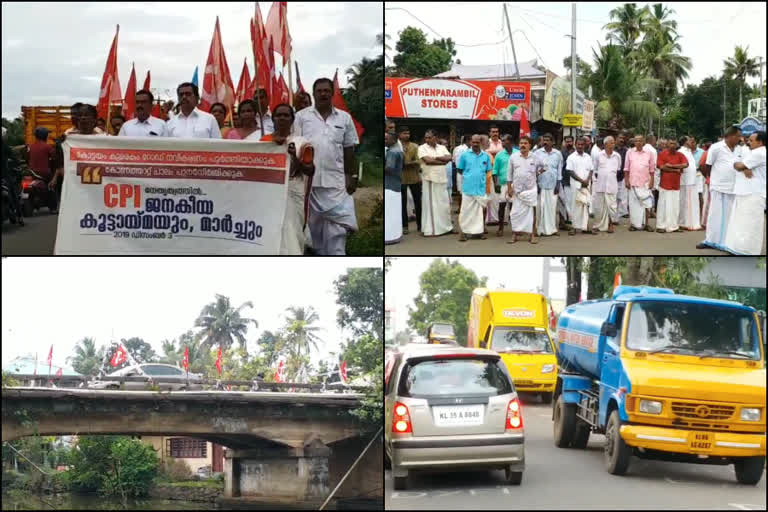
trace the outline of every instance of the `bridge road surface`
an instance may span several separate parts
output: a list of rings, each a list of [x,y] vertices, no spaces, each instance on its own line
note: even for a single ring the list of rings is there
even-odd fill
[[[410,477],[407,491],[395,491],[390,471],[385,471],[385,510],[534,510],[561,509],[600,510],[633,509],[658,510],[766,510],[766,474],[757,486],[742,486],[735,481],[733,466],[712,466],[643,460],[633,457],[626,476],[614,476],[604,471],[602,447],[604,436],[592,434],[586,450],[556,448],[553,442],[551,406],[539,403],[537,398],[523,397],[523,417],[525,433],[526,469],[520,486],[505,485],[503,471],[487,471],[444,473],[417,473]]]
[[[57,229],[58,215],[49,213],[48,208],[42,208],[33,217],[24,217],[25,227],[5,221],[2,226],[2,256],[39,255],[53,255]]]

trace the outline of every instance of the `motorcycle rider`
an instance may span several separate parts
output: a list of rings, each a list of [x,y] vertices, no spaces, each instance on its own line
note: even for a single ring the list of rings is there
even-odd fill
[[[19,170],[19,162],[8,142],[7,137],[7,130],[4,126],[2,129],[2,159],[2,182],[8,188],[9,212],[11,222],[17,222],[23,226],[24,224],[19,201],[19,189],[20,179],[18,178]]]

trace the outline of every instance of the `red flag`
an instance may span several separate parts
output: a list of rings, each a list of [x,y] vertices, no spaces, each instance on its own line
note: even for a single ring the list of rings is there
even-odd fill
[[[147,73],[142,89],[145,90],[150,90],[151,77],[150,76],[150,70],[148,70]]]
[[[222,369],[222,355],[221,346],[219,346],[218,351],[217,359],[215,365],[218,371],[219,375],[221,375]]]
[[[272,95],[270,105],[271,110],[273,113],[275,108],[278,104],[285,103],[289,103],[290,98],[289,93],[289,89],[281,72],[279,78],[273,80]]]
[[[135,117],[135,106],[136,84],[135,65],[132,62],[132,70],[126,90],[122,111],[126,121]]]
[[[556,317],[551,303],[549,304],[550,308],[550,327],[552,330],[556,329]]]
[[[269,82],[270,86],[269,94],[270,98],[276,93],[274,86],[276,82],[277,74],[274,56],[274,50],[273,39],[270,35],[269,39],[268,50],[266,58],[268,63],[269,68],[270,80]]]
[[[232,83],[231,76],[227,63],[222,42],[218,17],[217,17],[213,36],[206,65],[201,94],[202,100],[199,108],[205,112],[209,112],[212,104],[220,102],[227,106],[230,115],[233,108],[235,97],[234,87]]]
[[[301,81],[299,72],[298,63],[294,61],[296,71],[297,83],[297,93],[302,93],[306,92],[306,91]]]
[[[252,99],[253,95],[252,92],[249,96],[248,92],[251,84],[251,80],[247,63],[246,59],[244,59],[244,63],[240,78],[238,84],[235,97],[237,105],[246,99]]]
[[[342,361],[339,368],[339,375],[343,383],[346,383],[347,381],[346,361]]]
[[[530,137],[530,128],[527,116],[525,109],[523,109],[522,112],[520,122],[520,136],[526,135]]]
[[[57,377],[61,377],[63,374],[62,368],[58,368],[58,369],[55,375]]]
[[[269,11],[265,27],[265,31],[268,37],[274,38],[280,45],[274,50],[281,55],[284,63],[290,58],[292,40],[289,32],[287,18],[287,2],[273,2]]]
[[[119,24],[117,28],[107,60],[102,80],[97,108],[99,117],[106,119],[107,117],[108,107],[111,102],[120,102],[122,98],[117,68],[117,49],[119,29]]]
[[[185,349],[183,362],[183,366],[188,372],[189,360],[189,353],[188,346],[186,346]]]
[[[121,364],[126,361],[126,354],[125,350],[121,344],[110,362],[113,367],[119,366]]]
[[[255,16],[251,23],[251,34],[252,48],[256,69],[252,86],[254,93],[258,87],[262,87],[266,89],[269,94],[271,88],[272,60],[270,57],[269,44],[269,39],[265,34],[264,26],[258,2],[256,2]]]
[[[152,116],[162,120],[166,119],[165,118],[165,116],[160,105],[160,104],[157,104],[157,103],[153,105],[151,113]]]
[[[614,290],[623,283],[622,282],[621,274],[617,272],[614,277],[614,286],[613,288]]]
[[[284,360],[281,360],[277,369],[274,375],[274,381],[277,382],[283,382],[284,376]]]
[[[50,374],[52,362],[52,355],[53,345],[51,345],[49,352],[47,361],[49,365],[49,374]]]
[[[338,80],[338,68],[334,75],[333,83],[334,85],[334,94],[332,100],[332,105],[337,109],[345,111],[351,115],[341,92]],[[359,139],[361,139],[364,132],[364,129],[360,123],[352,117],[353,122]]]

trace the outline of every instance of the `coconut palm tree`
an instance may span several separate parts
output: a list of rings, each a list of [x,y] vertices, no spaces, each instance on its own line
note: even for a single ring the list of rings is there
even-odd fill
[[[209,304],[204,307],[195,322],[195,327],[201,328],[197,333],[197,339],[202,341],[201,346],[205,350],[221,345],[223,350],[228,349],[236,340],[247,353],[246,340],[245,336],[247,332],[249,323],[258,328],[258,322],[254,319],[243,317],[240,312],[246,307],[253,308],[252,302],[248,301],[235,308],[231,306],[229,298],[216,293],[216,301]]]
[[[322,341],[317,334],[320,328],[313,324],[320,319],[314,308],[310,307],[290,307],[286,310],[289,314],[286,318],[286,324],[283,332],[285,347],[290,354],[287,361],[289,370],[296,375],[300,372],[302,367],[309,364],[311,348],[317,349]]]
[[[95,375],[100,368],[104,357],[105,347],[101,347],[97,350],[95,346],[95,340],[90,337],[85,337],[78,342],[74,349],[75,355],[67,358],[67,362],[71,361],[74,370],[84,375]]]
[[[739,120],[743,120],[742,109],[743,105],[742,98],[743,83],[747,77],[755,77],[759,76],[760,70],[760,65],[757,59],[748,57],[748,47],[736,46],[733,57],[729,58],[724,61],[724,73],[727,77],[739,80],[740,84],[739,91]]]
[[[677,22],[671,18],[675,14],[675,10],[665,7],[661,4],[657,3],[647,10],[646,16],[643,17],[644,24],[642,28],[646,38],[649,37],[660,36],[663,42],[671,42],[676,41],[679,37],[677,31]]]
[[[638,8],[636,3],[627,3],[613,9],[609,12],[609,16],[612,21],[603,26],[603,30],[608,30],[606,40],[610,42],[615,42],[623,51],[624,58],[632,59],[633,52],[636,50],[638,40],[642,34],[649,12],[647,6],[642,8]]]

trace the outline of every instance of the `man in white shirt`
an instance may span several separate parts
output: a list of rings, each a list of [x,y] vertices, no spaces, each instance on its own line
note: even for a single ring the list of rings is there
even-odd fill
[[[658,156],[658,152],[656,146],[656,139],[655,135],[651,134],[647,138],[647,142],[643,148],[644,150],[648,151],[652,154],[654,163],[657,162]],[[654,202],[654,210],[648,214],[650,215],[654,213],[658,202],[658,190],[660,178],[660,172],[657,166],[651,171],[654,174],[653,185]]]
[[[157,136],[164,137],[168,136],[166,122],[150,115],[154,99],[153,94],[148,90],[144,89],[137,92],[135,96],[136,114],[135,118],[127,121],[123,124],[118,134],[120,136],[140,137]]]
[[[571,187],[573,187],[571,203],[572,221],[571,229],[569,235],[588,231],[589,212],[588,208],[591,197],[589,187],[592,181],[592,177],[594,168],[592,157],[583,151],[586,144],[585,138],[578,138],[575,143],[576,151],[569,156],[566,162],[566,170],[570,172]],[[597,234],[597,230],[592,233]]]
[[[734,168],[737,172],[734,185],[735,200],[724,243],[726,250],[734,254],[747,255],[760,255],[764,236],[766,195],[766,150],[765,145],[766,131],[760,131],[750,135],[749,142],[751,150],[743,161],[734,163]]]
[[[309,225],[314,249],[318,255],[345,255],[347,234],[358,230],[352,196],[357,186],[357,175],[355,163],[354,150],[359,141],[351,116],[347,113],[332,106],[333,81],[327,78],[320,78],[313,83],[314,105],[303,109],[297,113],[294,123],[294,135],[306,137],[312,143],[315,153],[314,161],[315,170],[309,202]]]
[[[604,139],[604,149],[598,153],[596,160],[596,170],[597,176],[595,180],[595,205],[597,211],[595,212],[596,226],[600,231],[614,232],[614,223],[612,219],[616,218],[617,212],[617,197],[618,187],[617,174],[621,164],[621,156],[614,149],[614,140],[611,135]]]
[[[256,119],[257,130],[261,133],[263,123],[263,135],[267,135],[274,132],[274,124],[271,112],[269,108],[269,99],[266,91],[263,87],[254,93],[254,100],[257,104],[258,109]]]
[[[166,125],[169,137],[186,138],[206,138],[221,139],[221,135],[218,123],[213,115],[202,111],[197,108],[199,101],[199,92],[197,86],[191,83],[187,82],[179,85],[177,91],[180,107],[180,111],[178,115],[170,119]]]
[[[725,238],[728,231],[731,214],[735,197],[733,191],[736,174],[734,165],[738,160],[736,149],[740,134],[740,129],[736,126],[731,126],[726,132],[723,140],[711,146],[708,152],[704,172],[705,176],[710,176],[710,192],[709,211],[706,224],[706,238],[695,247],[704,248],[709,247],[723,250]]]
[[[424,236],[439,236],[453,231],[451,216],[451,208],[448,195],[445,190],[447,179],[444,165],[451,161],[451,156],[446,147],[437,143],[437,139],[433,130],[427,130],[424,139],[426,143],[418,147],[418,157],[421,162],[422,174],[422,227]]]
[[[690,136],[683,136],[680,140],[680,152],[687,158],[688,165],[681,174],[680,193],[679,227],[691,231],[696,231],[701,229],[697,177],[697,163],[692,152],[696,150],[696,141],[694,137]]]

